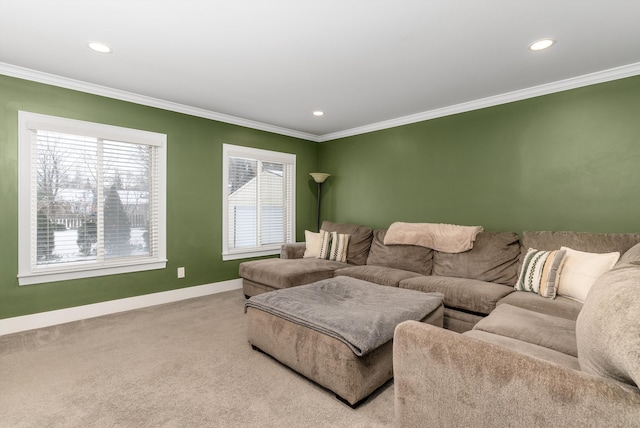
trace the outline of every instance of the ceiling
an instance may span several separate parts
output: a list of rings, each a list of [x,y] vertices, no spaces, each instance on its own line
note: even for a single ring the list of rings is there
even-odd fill
[[[0,73],[39,80],[230,122],[320,141],[516,99],[640,73],[640,0],[519,0],[253,0],[0,0]],[[527,49],[531,41],[550,36],[558,41],[549,50],[534,52]],[[100,55],[86,47],[91,40],[107,43],[114,52]],[[312,116],[314,110],[323,110],[325,116]]]

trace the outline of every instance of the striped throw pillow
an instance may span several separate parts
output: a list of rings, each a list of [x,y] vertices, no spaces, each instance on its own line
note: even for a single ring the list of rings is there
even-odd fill
[[[350,235],[346,234],[339,234],[336,232],[329,232],[321,229],[320,234],[321,245],[319,254],[316,258],[334,261],[345,262],[347,261],[347,251]]]
[[[565,260],[566,250],[542,251],[529,248],[524,258],[520,273],[519,278],[515,286],[516,290],[531,292],[536,293],[543,297],[551,298],[555,298],[558,287],[559,277]]]

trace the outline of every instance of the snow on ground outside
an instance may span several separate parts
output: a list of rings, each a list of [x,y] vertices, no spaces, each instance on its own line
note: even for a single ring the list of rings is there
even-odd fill
[[[77,242],[77,229],[71,229],[67,230],[54,232],[55,246],[52,252],[52,257],[45,261],[39,260],[38,264],[52,264],[85,261],[96,260],[95,253],[88,256],[81,255]],[[132,250],[130,256],[144,256],[148,254],[143,236],[145,229],[141,228],[132,228],[129,243]]]

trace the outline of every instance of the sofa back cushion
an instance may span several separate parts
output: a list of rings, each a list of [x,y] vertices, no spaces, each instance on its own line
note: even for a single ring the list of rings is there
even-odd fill
[[[384,245],[384,239],[386,234],[386,230],[375,230],[373,233],[373,239],[369,255],[367,259],[367,265],[371,265],[394,268],[419,273],[423,275],[430,275],[432,271],[433,261],[433,250],[425,247],[409,245]]]
[[[607,377],[639,387],[640,381],[640,245],[636,245],[623,260],[610,271],[601,276],[593,285],[577,319],[576,334],[579,362],[582,370],[594,374]]]
[[[472,249],[466,252],[453,254],[434,251],[433,275],[466,278],[507,285],[515,285],[518,278],[518,272],[520,251],[519,236],[513,232],[481,232],[477,236]]]
[[[574,250],[593,253],[602,253],[617,252],[623,254],[632,247],[640,242],[640,233],[629,233],[619,234],[601,233],[558,231],[524,231],[522,239],[523,256],[529,248],[534,248],[540,250],[558,250],[563,246],[568,247]]]
[[[349,242],[347,249],[347,263],[355,265],[365,265],[367,260],[373,236],[373,230],[369,227],[353,224],[346,224],[324,221],[322,224],[321,229],[329,232],[336,232],[340,234],[346,234],[350,235]]]

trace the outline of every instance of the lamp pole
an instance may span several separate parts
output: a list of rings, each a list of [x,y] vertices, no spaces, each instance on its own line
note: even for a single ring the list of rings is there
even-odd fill
[[[320,230],[320,219],[321,197],[321,187],[322,185],[330,175],[326,173],[310,173],[317,185],[317,232],[321,231]]]

